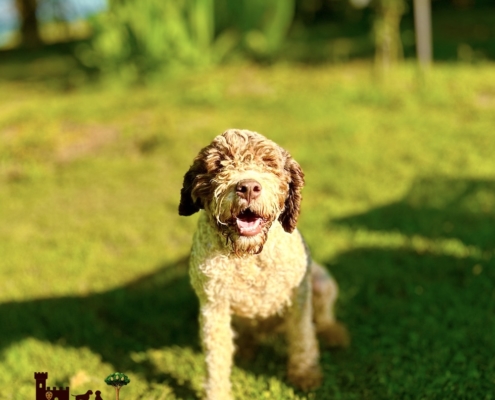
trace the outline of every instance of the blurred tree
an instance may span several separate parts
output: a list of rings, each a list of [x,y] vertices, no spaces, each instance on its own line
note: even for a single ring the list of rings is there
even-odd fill
[[[414,16],[416,40],[416,54],[421,66],[426,67],[431,64],[432,58],[432,45],[431,22],[431,4],[430,0],[414,0]]]
[[[403,50],[400,33],[400,25],[401,19],[406,10],[406,4],[404,0],[377,0],[375,7],[376,9],[376,15],[374,25],[374,33],[376,50],[375,51],[375,60],[378,65],[386,69],[393,65],[397,64],[403,57]]]
[[[36,13],[37,9],[37,0],[16,0],[15,3],[19,14],[21,25],[20,23],[21,44],[26,47],[31,48],[42,46],[42,40],[39,31],[38,21]]]
[[[50,21],[54,23],[59,28],[61,32],[60,37],[63,38],[69,39],[71,35],[70,28],[70,16],[69,16],[71,9],[74,9],[75,5],[74,1],[60,0],[38,0],[39,2],[38,8],[39,12],[42,16],[43,21]]]

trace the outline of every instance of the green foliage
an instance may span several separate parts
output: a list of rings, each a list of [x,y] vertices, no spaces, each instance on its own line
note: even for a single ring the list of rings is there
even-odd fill
[[[148,75],[165,70],[186,66],[206,65],[212,62],[212,49],[214,28],[213,13],[213,0],[144,0],[140,1],[113,1],[108,12],[103,13],[93,18],[92,23],[94,31],[93,39],[89,45],[83,45],[78,52],[81,61],[89,67],[95,67],[105,73],[118,74],[118,78],[126,81],[135,82]]]
[[[240,34],[242,48],[250,54],[257,58],[266,59],[275,57],[283,44],[294,17],[295,7],[295,0],[217,0],[216,4],[216,8],[218,23],[218,28],[233,29]]]
[[[126,385],[130,383],[130,378],[129,380],[128,376],[123,373],[116,372],[112,374],[111,374],[105,378],[104,382],[108,385],[116,387],[121,387]]]
[[[152,0],[132,1],[116,0],[111,2],[109,11],[92,18],[93,37],[90,43],[81,45],[77,52],[78,57],[85,66],[98,69],[105,74],[127,82],[144,81],[148,76],[178,69],[202,66],[218,63],[234,50],[247,52],[257,57],[266,58],[273,57],[282,45],[293,18],[294,10],[294,0],[247,1],[227,0],[218,0],[216,4],[214,0]]]

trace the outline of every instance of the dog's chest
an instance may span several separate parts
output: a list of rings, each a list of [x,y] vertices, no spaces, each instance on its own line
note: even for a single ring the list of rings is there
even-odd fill
[[[232,312],[237,315],[245,317],[266,317],[281,312],[290,304],[294,288],[298,287],[304,276],[306,269],[303,262],[296,262],[289,260],[271,258],[267,259],[262,257],[257,259],[234,262],[230,277],[229,299]]]
[[[295,288],[299,286],[307,271],[307,257],[302,239],[297,231],[292,234],[287,234],[281,228],[269,233],[270,234],[262,252],[257,255],[238,257],[217,252],[210,252],[204,245],[194,246],[191,261],[191,273],[192,283],[198,295],[207,301],[228,304],[233,314],[250,318],[259,317],[263,318],[283,311],[290,303]]]

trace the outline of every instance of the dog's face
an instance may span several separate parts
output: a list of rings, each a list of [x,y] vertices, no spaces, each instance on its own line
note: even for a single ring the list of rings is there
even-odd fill
[[[284,149],[257,133],[244,130],[229,130],[215,138],[211,144],[200,151],[193,164],[185,175],[178,214],[187,216],[204,209],[219,233],[226,238],[227,244],[232,246],[232,252],[238,255],[247,254],[256,254],[261,252],[270,228],[277,219],[287,232],[292,232],[295,228],[299,214],[302,188],[304,184],[304,176],[300,167]]]

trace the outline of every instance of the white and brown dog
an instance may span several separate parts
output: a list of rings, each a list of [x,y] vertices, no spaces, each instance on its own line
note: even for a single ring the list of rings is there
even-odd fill
[[[347,345],[348,337],[345,328],[335,320],[333,307],[338,294],[337,285],[324,268],[312,261],[302,238],[296,228],[300,207],[304,176],[299,164],[280,146],[255,132],[231,129],[216,137],[210,145],[201,150],[184,178],[179,209],[179,215],[188,216],[202,210],[193,242],[190,264],[191,283],[200,301],[200,335],[206,359],[206,398],[212,400],[231,399],[230,376],[234,351],[234,335],[233,326],[236,322],[255,327],[269,320],[282,320],[288,343],[288,378],[296,386],[305,390],[317,387],[321,381],[317,332],[331,345]]]

